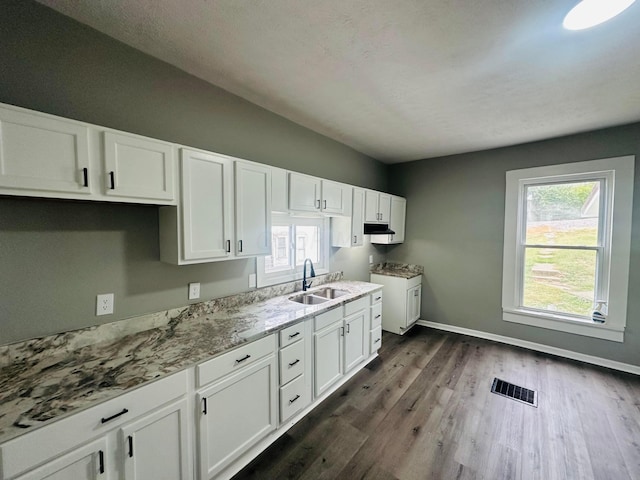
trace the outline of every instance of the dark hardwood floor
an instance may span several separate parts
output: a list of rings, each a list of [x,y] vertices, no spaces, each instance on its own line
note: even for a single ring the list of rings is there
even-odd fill
[[[302,420],[234,478],[240,479],[528,479],[554,480],[559,479],[640,480],[640,377],[485,340],[418,327],[402,337],[385,333],[379,357]],[[538,408],[490,393],[490,386],[495,377],[538,391]]]

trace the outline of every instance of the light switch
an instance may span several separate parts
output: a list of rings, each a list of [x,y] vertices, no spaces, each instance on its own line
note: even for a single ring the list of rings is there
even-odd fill
[[[257,287],[256,274],[249,274],[249,288]]]

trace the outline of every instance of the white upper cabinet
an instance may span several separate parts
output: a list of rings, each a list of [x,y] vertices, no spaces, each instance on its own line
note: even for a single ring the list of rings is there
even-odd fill
[[[273,212],[286,213],[289,211],[288,193],[288,173],[286,170],[274,167],[271,167],[271,209]]]
[[[0,104],[0,194],[165,205],[176,205],[175,178],[176,168],[174,159],[176,148],[173,144],[104,128],[80,122],[7,105]]]
[[[319,178],[292,172],[289,175],[289,210],[296,212],[308,212],[323,213],[329,215],[348,215],[348,201],[347,196],[349,192],[345,185],[327,180],[323,180]]]
[[[391,212],[389,220],[389,228],[396,233],[392,235],[375,235],[371,237],[371,243],[382,244],[392,244],[403,243],[405,238],[406,203],[406,199],[402,197],[391,196]]]
[[[342,184],[322,179],[321,184],[322,201],[321,208],[322,212],[329,214],[343,215],[347,214],[347,190]]]
[[[366,190],[365,195],[365,223],[389,223],[391,208],[391,195],[371,190]]]
[[[92,193],[94,185],[90,178],[90,170],[89,129],[85,125],[52,116],[7,108],[0,108],[0,193],[15,195],[24,195],[58,197],[65,192],[64,198],[84,198]]]
[[[363,245],[364,201],[364,190],[353,186],[352,194],[351,217],[335,217],[331,219],[331,224],[332,246],[337,247],[355,247]]]
[[[291,172],[289,175],[289,209],[294,211],[311,212],[320,212],[321,204],[321,180],[315,177]]]
[[[141,137],[106,131],[104,135],[104,150],[106,187],[106,194],[113,196],[172,201],[175,195],[174,186],[174,145]]]
[[[235,161],[235,204],[236,256],[245,256],[269,255],[271,251],[271,206],[272,184],[271,171],[269,167],[251,162]]]
[[[181,201],[179,207],[164,207],[160,209],[160,252],[162,261],[178,264],[207,262],[230,258],[233,240],[232,227],[233,203],[233,160],[226,156],[182,148],[180,166],[181,190]]]

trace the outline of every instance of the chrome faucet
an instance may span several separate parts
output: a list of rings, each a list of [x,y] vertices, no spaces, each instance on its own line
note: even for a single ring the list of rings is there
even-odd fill
[[[307,269],[306,271],[307,266],[307,262],[309,262],[310,266],[310,277],[315,277],[315,273],[314,269],[313,264],[310,258],[306,258],[304,261],[303,268],[303,275],[302,290],[305,291],[309,288],[311,287],[312,282],[307,282]]]

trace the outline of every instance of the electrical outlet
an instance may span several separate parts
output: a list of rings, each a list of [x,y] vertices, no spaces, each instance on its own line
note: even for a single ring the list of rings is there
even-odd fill
[[[101,294],[97,295],[96,310],[96,316],[113,314],[114,308],[114,296],[113,292],[108,294]]]
[[[369,264],[373,264],[373,255],[369,255]]]
[[[252,288],[257,286],[256,274],[249,274],[249,288]]]
[[[189,300],[199,299],[200,297],[200,283],[189,283],[188,288],[189,286],[188,295]]]

